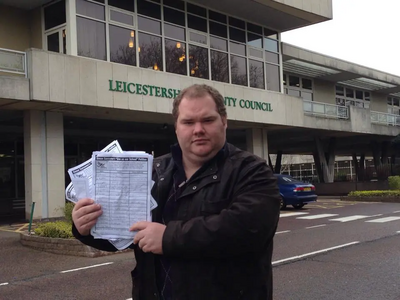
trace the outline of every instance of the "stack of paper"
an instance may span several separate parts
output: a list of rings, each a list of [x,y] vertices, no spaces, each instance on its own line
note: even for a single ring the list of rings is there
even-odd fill
[[[103,213],[98,219],[96,225],[92,228],[91,233],[95,238],[107,239],[119,250],[127,248],[133,241],[134,235],[137,233],[129,231],[130,226],[139,221],[151,221],[151,211],[158,206],[151,195],[151,189],[154,183],[152,180],[152,172],[153,156],[142,151],[122,151],[118,141],[114,141],[99,152],[93,152],[92,158],[85,162],[75,167],[68,170],[72,182],[66,189],[66,199],[75,203],[80,199],[85,198],[93,198],[95,202],[101,205]]]

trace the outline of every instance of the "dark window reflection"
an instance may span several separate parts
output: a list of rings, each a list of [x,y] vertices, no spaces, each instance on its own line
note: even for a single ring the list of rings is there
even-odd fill
[[[161,22],[157,21],[147,18],[139,16],[138,17],[138,26],[140,30],[144,30],[145,31],[157,34],[161,34]]]
[[[195,77],[207,79],[209,78],[208,57],[208,49],[191,45],[189,47],[189,62],[190,76]]]
[[[215,12],[211,10],[209,10],[209,17],[212,21],[213,20],[226,24],[226,15],[220,14],[222,13]]]
[[[139,59],[140,67],[145,68],[149,68],[162,71],[163,70],[162,49],[162,44],[161,37],[159,37],[143,33],[139,33]]]
[[[188,27],[193,29],[201,31],[207,33],[207,23],[206,19],[200,18],[192,15],[188,15]]]
[[[227,38],[227,27],[228,26],[224,25],[210,21],[209,24],[210,30],[210,34],[216,35],[222,37]]]
[[[307,89],[312,90],[312,80],[310,79],[302,78],[302,87],[303,89]],[[361,97],[360,99],[362,99]]]
[[[248,23],[247,24],[247,30],[252,32],[257,33],[261,35],[263,34],[262,27],[254,24]]]
[[[262,48],[262,36],[256,35],[257,34],[248,33],[248,40],[247,44],[254,47]]]
[[[166,71],[172,73],[184,75],[187,75],[186,58],[186,44],[181,42],[165,39],[165,47],[166,67]]]
[[[134,1],[132,0],[126,1],[128,0],[108,0],[108,4],[112,6],[126,10],[133,12],[134,12]]]
[[[111,25],[110,25],[109,29],[110,35],[110,61],[134,66],[136,66],[136,52],[135,31]]]
[[[300,78],[296,76],[291,76],[290,74],[289,79],[289,86],[301,87],[300,86]]]
[[[268,64],[266,64],[266,72],[267,88],[268,90],[280,92],[280,75],[279,66]]]
[[[137,0],[138,12],[140,14],[147,16],[152,17],[156,19],[161,19],[161,10],[160,5],[150,2],[146,0]]]
[[[229,83],[229,71],[228,54],[226,53],[211,50],[211,72],[212,80],[217,81]]]
[[[81,56],[89,57],[104,60],[106,60],[106,48],[105,29],[105,25],[104,23],[91,20],[80,17],[77,17],[77,26],[78,48],[78,55]]]
[[[224,39],[217,38],[212,36],[210,36],[210,46],[211,48],[220,50],[227,51],[227,41]]]
[[[96,19],[105,20],[105,14],[104,9],[106,8],[102,5],[100,5],[82,0],[77,0],[76,5],[76,10],[77,14],[79,14],[94,18]]]
[[[277,32],[266,28],[264,28],[264,35],[270,38],[274,39],[278,39],[278,37]]]
[[[60,52],[59,41],[59,33],[57,32],[52,34],[51,34],[47,36],[47,50],[59,53]]]
[[[245,22],[241,20],[237,19],[233,17],[229,17],[229,25],[244,29],[245,29]]]
[[[110,18],[111,20],[133,26],[134,25],[133,16],[128,14],[123,13],[118,11],[112,10],[110,10]]]
[[[231,40],[234,40],[242,43],[246,43],[246,40],[245,31],[244,31],[230,27],[229,30],[229,36]]]
[[[172,9],[165,7],[164,8],[164,20],[167,22],[173,23],[178,25],[185,26],[185,16],[184,12],[182,12]]]
[[[187,3],[187,11],[192,14],[200,16],[205,17],[207,16],[206,9],[190,3]]]
[[[247,83],[247,69],[246,58],[231,55],[231,69],[232,83],[245,86],[249,85]]]
[[[249,69],[250,87],[265,89],[264,74],[264,63],[260,61],[250,60],[249,61]]]
[[[184,2],[180,0],[164,0],[163,3],[165,5],[176,8],[182,10],[184,10]]]
[[[62,24],[66,23],[66,15],[65,0],[58,2],[44,8],[45,30],[55,27]]]
[[[175,26],[168,24],[164,24],[164,32],[165,36],[181,40],[186,40],[185,35],[185,29],[181,27]]]

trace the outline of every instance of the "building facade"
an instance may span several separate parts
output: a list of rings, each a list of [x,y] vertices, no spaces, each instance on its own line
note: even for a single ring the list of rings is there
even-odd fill
[[[65,201],[64,189],[69,182],[67,170],[91,157],[92,151],[98,150],[117,138],[124,150],[143,150],[156,156],[167,153],[171,144],[176,142],[171,114],[172,101],[180,90],[194,83],[211,84],[224,95],[229,119],[227,137],[229,141],[268,160],[270,154],[276,154],[275,171],[280,172],[283,154],[312,155],[316,163],[320,180],[327,182],[332,181],[332,163],[337,155],[361,157],[371,155],[379,159],[390,154],[384,145],[399,132],[398,122],[400,78],[282,43],[279,36],[282,32],[332,19],[332,0],[289,1],[279,0],[182,1],[178,0],[38,0],[34,1],[0,0],[0,183],[0,216],[27,218],[35,201],[34,218],[60,217]]]

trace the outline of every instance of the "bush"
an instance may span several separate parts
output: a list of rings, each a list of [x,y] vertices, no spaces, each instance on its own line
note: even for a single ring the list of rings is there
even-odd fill
[[[64,213],[64,214],[66,221],[70,223],[71,225],[72,223],[72,211],[74,207],[74,203],[70,202],[68,202],[65,204],[64,211],[63,209]]]
[[[71,222],[61,221],[57,221],[55,222],[48,222],[39,224],[36,229],[34,229],[35,234],[39,236],[54,238],[73,238]]]
[[[374,191],[353,191],[348,194],[348,196],[357,197],[386,197],[391,196],[400,197],[400,190],[376,190]]]
[[[389,189],[392,190],[400,190],[400,176],[390,176],[388,177]]]

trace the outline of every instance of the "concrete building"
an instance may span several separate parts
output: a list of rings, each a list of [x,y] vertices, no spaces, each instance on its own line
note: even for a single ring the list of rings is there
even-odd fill
[[[322,181],[332,182],[332,163],[336,155],[374,155],[378,160],[390,154],[386,143],[400,132],[397,119],[400,88],[400,78],[281,43],[279,33],[332,19],[332,0],[232,0],[228,1],[132,0],[64,0],[59,1],[37,0],[0,0],[0,217],[27,218],[35,201],[34,218],[60,217],[65,201],[64,190],[69,181],[66,170],[88,159],[95,152],[117,138],[124,150],[144,150],[157,156],[169,152],[169,146],[176,141],[170,113],[173,99],[180,90],[194,83],[208,83],[221,91],[225,97],[229,121],[228,140],[268,160],[269,154],[277,154],[278,159],[274,168],[279,171],[281,154],[312,154],[319,166],[318,173]]]

